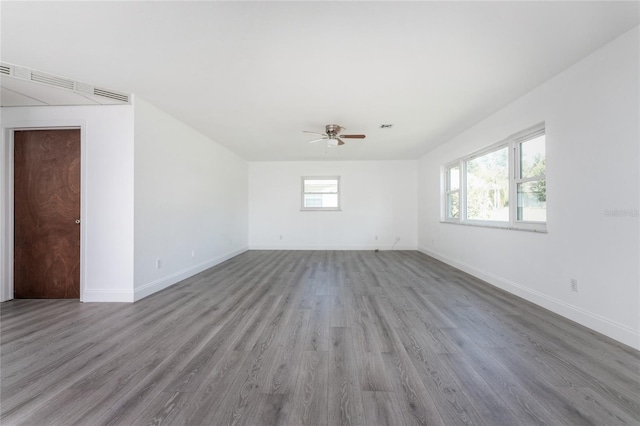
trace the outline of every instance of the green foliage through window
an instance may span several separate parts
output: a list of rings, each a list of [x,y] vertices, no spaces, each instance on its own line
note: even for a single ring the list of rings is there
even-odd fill
[[[508,146],[465,162],[466,163],[467,197],[467,219],[474,220],[508,221],[509,217],[508,205],[509,201],[509,178],[508,155]]]

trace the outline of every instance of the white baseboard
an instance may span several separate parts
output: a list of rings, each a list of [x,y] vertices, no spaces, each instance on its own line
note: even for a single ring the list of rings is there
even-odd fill
[[[571,320],[640,351],[640,332],[596,314],[554,298],[473,266],[453,259],[419,246],[418,251],[423,253],[470,274],[494,286],[513,294]]]
[[[82,296],[82,302],[123,302],[130,303],[134,301],[134,295],[132,291],[122,290],[118,291],[110,290],[84,290]]]
[[[253,245],[248,249],[253,250],[312,250],[325,251],[334,250],[338,251],[361,250],[368,250],[372,251],[378,249],[381,251],[387,251],[391,250],[391,246],[387,245],[362,245],[346,246],[342,245],[340,246],[304,245]],[[402,246],[396,245],[392,250],[417,250],[417,246]]]
[[[132,302],[133,301],[137,301],[194,275],[219,264],[247,251],[249,247],[243,247],[220,256],[201,263],[192,267],[188,268],[182,270],[149,283],[142,285],[141,287],[135,288]]]

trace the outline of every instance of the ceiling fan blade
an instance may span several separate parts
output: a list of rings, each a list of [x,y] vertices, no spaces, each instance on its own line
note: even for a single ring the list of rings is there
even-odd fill
[[[366,136],[363,134],[355,134],[351,135],[338,135],[342,138],[349,138],[360,139],[364,139]]]
[[[309,141],[307,142],[309,143],[315,143],[321,141],[327,140],[328,138],[329,137],[325,137],[317,139]]]
[[[346,143],[339,138],[336,138],[338,142],[339,147],[340,145],[344,145]]]
[[[321,133],[308,131],[302,131],[303,133],[307,133],[319,135],[324,136],[329,136],[325,133]]]

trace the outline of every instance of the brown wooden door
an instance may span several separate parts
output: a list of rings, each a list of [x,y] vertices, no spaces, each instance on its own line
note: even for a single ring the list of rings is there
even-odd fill
[[[80,130],[30,130],[15,132],[14,143],[14,215],[15,219],[14,238],[14,298],[80,298],[80,225],[76,223],[80,216]]]

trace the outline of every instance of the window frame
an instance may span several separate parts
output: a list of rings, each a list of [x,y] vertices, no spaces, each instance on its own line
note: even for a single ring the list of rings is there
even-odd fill
[[[341,205],[342,207],[341,198],[341,181],[340,176],[301,176],[301,211],[341,211]],[[305,207],[305,194],[337,194],[337,207]],[[337,192],[305,192],[305,180],[333,180],[337,181]]]
[[[546,184],[546,167],[545,173],[534,177],[521,178],[521,145],[526,142],[542,135],[546,135],[546,128],[543,122],[508,137],[503,140],[444,165],[442,171],[441,223],[445,223],[505,229],[520,230],[547,233],[547,222],[518,220],[518,200],[517,195],[518,184],[534,181],[544,180]],[[477,158],[505,148],[508,147],[509,205],[509,221],[502,221],[471,219],[467,219],[467,162]],[[459,218],[448,217],[448,196],[454,192],[459,192]],[[458,191],[450,191],[450,170],[456,166],[460,169]],[[546,136],[545,138],[545,160],[546,156]]]

